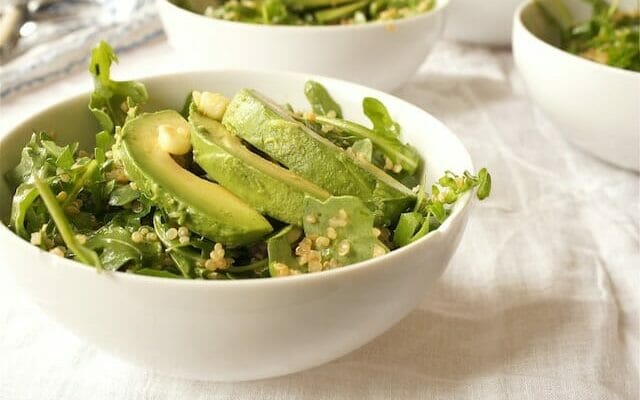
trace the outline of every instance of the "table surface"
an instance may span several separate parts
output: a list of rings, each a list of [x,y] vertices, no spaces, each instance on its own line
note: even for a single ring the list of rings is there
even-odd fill
[[[619,170],[573,148],[533,106],[528,98],[508,50],[445,43],[440,44],[412,80],[395,94],[420,106],[447,124],[465,143],[477,166],[487,166],[492,173],[494,185],[491,199],[474,207],[463,241],[445,273],[415,311],[382,336],[349,355],[318,368],[285,377],[246,383],[195,382],[170,378],[132,367],[82,342],[51,321],[16,286],[5,268],[0,268],[0,400],[63,399],[270,399],[293,398],[336,399],[380,398],[531,399],[638,399],[638,308],[640,297],[640,180],[636,173]],[[90,89],[91,79],[83,71],[44,87],[2,102],[0,114],[0,133],[38,110],[72,94]],[[174,59],[164,40],[123,55],[115,75],[123,78],[190,68]]]

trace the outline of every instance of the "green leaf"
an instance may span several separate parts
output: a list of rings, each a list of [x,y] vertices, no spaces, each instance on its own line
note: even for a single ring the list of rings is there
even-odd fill
[[[170,257],[175,264],[178,271],[186,278],[191,278],[198,262],[203,260],[203,253],[208,254],[213,247],[213,243],[204,243],[201,241],[191,240],[189,244],[185,245],[181,244],[178,239],[168,239],[167,232],[172,226],[164,214],[160,211],[155,211],[153,218],[153,222],[155,231]]]
[[[94,76],[94,91],[90,97],[89,107],[104,130],[110,134],[114,133],[116,126],[122,126],[127,118],[127,111],[131,108],[144,104],[149,99],[145,86],[139,82],[133,81],[112,81],[110,75],[111,64],[118,61],[116,54],[108,43],[102,41],[93,49],[89,69],[90,73]]]
[[[100,131],[96,136],[96,148],[100,149],[105,153],[111,150],[113,145],[115,144],[115,139],[109,132],[105,131]]]
[[[574,21],[569,10],[563,0],[536,0],[537,5],[543,10],[547,18],[554,22],[560,30],[565,31],[571,28],[574,23]]]
[[[332,117],[342,118],[342,111],[340,106],[330,95],[323,85],[313,80],[310,80],[305,83],[304,89],[304,93],[315,114],[320,115],[326,115],[332,111],[336,114]]]
[[[40,171],[47,177],[55,173],[55,158],[52,158],[47,150],[43,145],[43,141],[51,141],[50,137],[43,132],[33,133],[29,142],[21,151],[21,159],[18,165],[14,168],[6,173],[5,177],[12,187],[16,187],[22,183],[29,181],[31,176],[34,171]]]
[[[300,228],[290,225],[284,228],[270,238],[267,242],[268,255],[270,276],[274,277],[278,276],[275,266],[278,263],[284,264],[291,269],[296,269],[305,272],[304,268],[300,267],[292,252],[292,244],[295,239],[292,240],[293,237],[299,237],[300,233]]]
[[[25,220],[29,209],[34,201],[38,198],[39,194],[37,190],[33,185],[34,184],[22,183],[17,189],[13,197],[10,219],[10,227],[21,237],[25,239],[29,239],[29,233],[25,227]]]
[[[482,168],[478,174],[478,181],[479,179],[478,188],[476,193],[478,200],[483,200],[490,196],[491,190],[491,176],[488,172],[486,168]]]
[[[374,253],[374,246],[379,243],[373,232],[374,222],[374,215],[359,198],[351,196],[332,196],[324,202],[308,197],[304,201],[305,216],[304,221],[304,232],[307,237],[320,236],[328,236],[328,228],[335,229],[337,236],[331,240],[329,246],[320,250],[322,257],[322,261],[336,260],[339,266],[347,265],[372,258]],[[346,221],[345,225],[340,221]]]
[[[184,279],[184,277],[180,275],[164,270],[160,270],[151,268],[142,268],[135,271],[135,274],[140,275],[150,276],[157,277],[175,279]]]
[[[286,23],[289,18],[289,14],[286,5],[280,0],[265,0],[261,2],[261,6],[262,22],[265,24],[279,24]]]
[[[123,206],[132,202],[140,197],[140,192],[132,188],[128,183],[124,185],[120,185],[115,187],[115,189],[111,192],[108,204],[112,206]]]
[[[371,97],[367,97],[363,99],[363,112],[373,124],[373,130],[380,135],[393,139],[399,137],[401,129],[399,124],[392,119],[387,109],[381,101]]]
[[[393,243],[398,247],[404,246],[412,242],[412,239],[417,231],[421,226],[425,218],[420,212],[409,212],[401,214],[393,235]]]
[[[124,227],[111,223],[104,226],[92,234],[87,241],[86,246],[98,252],[103,268],[107,270],[117,270],[126,265],[128,269],[133,270],[156,265],[160,262],[162,253],[162,246],[159,240],[151,241],[144,239],[141,243],[134,242],[132,238],[132,234],[140,229],[130,227]],[[147,228],[152,233],[153,229]]]
[[[446,171],[444,175],[439,179],[437,184],[432,185],[430,196],[425,190],[426,183],[424,182],[420,185],[417,196],[417,200],[413,212],[402,214],[395,230],[393,239],[396,246],[404,246],[424,236],[431,231],[438,228],[450,215],[452,207],[462,194],[477,187],[477,196],[481,201],[490,195],[491,187],[491,177],[486,168],[482,168],[476,177],[466,170],[460,177],[451,171]]]
[[[445,220],[448,215],[446,210],[442,202],[434,202],[427,207],[428,212],[430,213],[441,223]]]
[[[321,23],[333,23],[340,20],[353,16],[354,13],[364,8],[369,4],[370,0],[362,0],[340,6],[334,7],[329,7],[315,12],[314,15],[316,20]]]
[[[371,140],[367,138],[368,139],[362,139],[355,141],[351,147],[352,150],[357,157],[365,160],[369,162],[372,162],[373,149],[373,145]]]
[[[376,132],[357,123],[336,118],[332,118],[325,116],[316,116],[315,121],[321,124],[325,124],[337,128],[342,131],[360,139],[370,139],[375,147],[381,151],[386,156],[395,164],[400,164],[408,173],[413,174],[417,171],[421,163],[421,158],[417,151],[409,145],[405,145],[396,137],[392,137],[388,135],[381,135]]]
[[[181,117],[182,116],[186,121],[187,119],[188,121],[190,112],[191,104],[193,100],[193,93],[191,90],[186,97],[182,107],[180,110]]]
[[[71,168],[73,166],[74,162],[74,155],[73,157],[74,152],[69,146],[65,146],[64,151],[60,154],[56,160],[56,166],[60,168],[67,169]]]
[[[235,275],[239,274],[243,274],[249,272],[251,272],[255,274],[260,275],[262,270],[269,267],[269,259],[262,259],[264,260],[259,260],[250,264],[237,266],[233,266],[229,267],[228,272]]]
[[[71,250],[80,261],[84,263],[100,269],[102,265],[98,255],[87,247],[79,243],[67,218],[47,183],[40,179],[37,175],[33,176],[35,186],[47,209],[51,218],[54,222],[67,247]]]
[[[67,197],[63,203],[62,202],[63,207],[68,205],[77,198],[78,194],[84,189],[87,184],[96,182],[100,179],[100,175],[97,164],[96,160],[90,160],[84,167],[75,171],[80,175],[73,181],[73,185],[71,189],[68,193]]]
[[[433,220],[430,213],[428,213],[423,220],[422,224],[420,228],[413,236],[409,242],[413,242],[423,237],[433,230],[437,228],[440,224],[437,220]]]

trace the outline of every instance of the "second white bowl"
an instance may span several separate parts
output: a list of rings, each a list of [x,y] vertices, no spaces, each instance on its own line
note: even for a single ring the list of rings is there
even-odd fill
[[[426,14],[388,22],[374,22],[361,25],[299,26],[263,25],[225,21],[203,16],[178,7],[168,0],[158,0],[159,11],[170,43],[180,57],[190,60],[196,67],[217,69],[230,68],[298,71],[334,77],[356,82],[387,91],[398,88],[412,76],[425,59],[441,35],[445,20],[444,10],[450,0],[438,0],[435,8]]]
[[[515,61],[533,99],[544,113],[567,138],[577,146],[594,155],[613,164],[627,169],[640,170],[640,73],[616,68],[591,61],[572,54],[557,47],[558,34],[534,1],[528,1],[517,10],[514,19],[513,50]],[[588,4],[581,0],[564,0],[577,22],[588,18],[590,12]],[[624,0],[620,3],[622,8],[630,10],[639,6],[636,0]]]

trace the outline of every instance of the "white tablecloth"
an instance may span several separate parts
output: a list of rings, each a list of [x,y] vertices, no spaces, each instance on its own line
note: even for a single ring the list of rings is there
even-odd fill
[[[13,282],[4,268],[0,268],[0,400],[62,399],[272,399],[295,398],[324,399],[434,399],[638,399],[638,389],[640,266],[640,200],[638,175],[612,167],[572,148],[534,108],[527,98],[508,51],[443,43],[398,95],[428,110],[458,134],[471,152],[476,165],[490,168],[495,183],[492,199],[475,207],[464,238],[447,271],[414,312],[385,334],[354,353],[316,369],[276,379],[234,384],[185,381],[157,375],[125,364],[76,339],[44,316]],[[83,72],[33,92],[2,101],[0,132],[42,107],[91,86],[89,76]],[[156,42],[152,46],[121,55],[121,65],[114,75],[123,78],[190,67],[174,61],[164,42]]]

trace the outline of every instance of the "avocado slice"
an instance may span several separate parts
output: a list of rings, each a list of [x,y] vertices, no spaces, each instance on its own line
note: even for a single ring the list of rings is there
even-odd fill
[[[259,213],[220,185],[210,182],[195,175],[180,166],[169,153],[161,149],[158,139],[158,128],[162,125],[167,125],[188,130],[190,125],[176,111],[168,110],[154,113],[144,114],[128,121],[123,127],[118,139],[117,148],[118,157],[123,163],[126,172],[129,177],[147,197],[161,206],[168,215],[195,232],[212,240],[231,246],[246,244],[256,241],[273,230],[269,222]]]
[[[229,132],[222,124],[200,113],[192,105],[189,118],[191,125],[191,139],[195,161],[206,171],[209,176],[259,211],[281,221],[301,226],[304,208],[303,203],[306,195],[319,200],[324,200],[331,196],[329,192],[249,150],[236,135]]]
[[[415,196],[411,190],[366,160],[361,160],[345,151],[309,128],[293,119],[282,107],[253,90],[243,89],[237,93],[228,106],[222,122],[225,127],[297,174],[317,184],[335,195],[350,195],[358,197],[374,212],[377,224],[392,225],[415,201]]]

